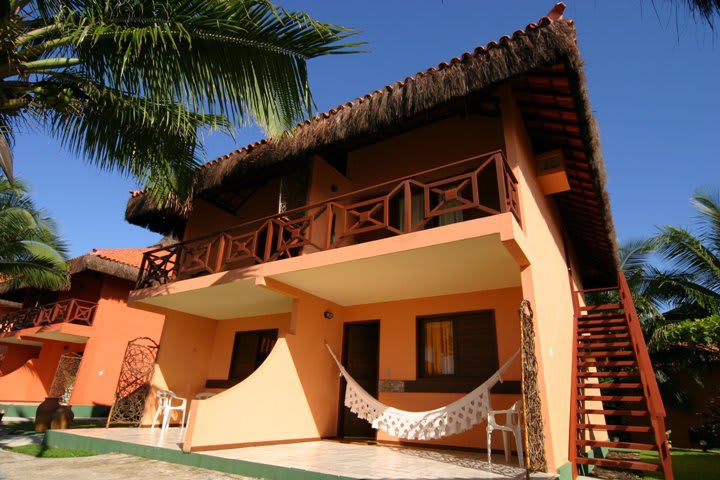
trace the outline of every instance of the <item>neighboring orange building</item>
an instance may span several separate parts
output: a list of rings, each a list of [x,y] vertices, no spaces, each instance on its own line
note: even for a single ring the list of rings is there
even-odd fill
[[[127,305],[128,292],[132,289],[145,249],[124,248],[120,249],[98,249],[70,261],[70,281],[67,289],[60,291],[45,291],[26,289],[3,292],[0,316],[0,352],[4,353],[0,366],[0,403],[7,411],[7,416],[33,416],[36,405],[48,395],[62,355],[75,353],[82,356],[69,399],[76,416],[103,416],[112,404],[127,343],[136,337],[149,337],[159,342],[163,321],[163,316],[131,309]]]
[[[585,308],[580,289],[618,285],[617,251],[598,136],[590,108],[572,21],[562,19],[561,3],[537,24],[336,108],[298,126],[291,136],[254,143],[203,166],[198,172],[190,213],[158,208],[141,192],[135,192],[127,207],[127,221],[161,233],[178,235],[184,241],[148,252],[130,304],[135,308],[166,315],[153,385],[190,399],[202,391],[219,393],[208,399],[192,400],[183,450],[192,451],[323,438],[362,437],[397,443],[400,439],[373,430],[343,407],[341,383],[325,344],[341,355],[351,374],[383,403],[403,410],[422,411],[447,405],[480,384],[521,347],[520,301],[528,299],[534,311],[534,353],[540,370],[533,370],[530,358],[514,363],[490,398],[494,408],[510,407],[537,381],[541,408],[531,420],[542,428],[529,436],[544,452],[545,470],[570,472],[570,465],[613,462],[588,457],[589,449],[622,445],[606,440],[609,427],[602,416],[611,410],[595,386],[599,377],[616,377],[617,362],[630,372],[635,365],[646,391],[636,396],[645,407],[615,407],[615,413],[644,416],[655,439],[648,445],[667,454],[661,408],[628,291],[620,282],[621,304]],[[484,449],[486,428],[478,426],[467,432],[422,444]],[[155,410],[151,398],[144,422],[151,420]]]

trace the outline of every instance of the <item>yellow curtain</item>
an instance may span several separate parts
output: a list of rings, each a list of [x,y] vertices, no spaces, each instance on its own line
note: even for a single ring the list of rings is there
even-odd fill
[[[454,373],[453,340],[452,320],[444,320],[442,321],[429,321],[425,323],[425,373],[430,376],[437,375],[448,375]]]

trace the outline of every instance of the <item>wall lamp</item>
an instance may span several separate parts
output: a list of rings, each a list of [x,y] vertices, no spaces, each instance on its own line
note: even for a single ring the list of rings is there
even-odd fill
[[[323,315],[326,319],[330,320],[334,318],[334,315],[332,311],[326,310]]]

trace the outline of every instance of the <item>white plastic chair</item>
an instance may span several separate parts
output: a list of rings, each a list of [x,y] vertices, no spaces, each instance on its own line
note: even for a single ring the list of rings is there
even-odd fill
[[[491,452],[491,436],[494,430],[502,431],[505,460],[509,463],[509,453],[507,439],[507,432],[513,433],[515,439],[520,468],[524,468],[524,460],[522,444],[522,436],[520,422],[520,418],[522,411],[520,401],[514,403],[510,409],[504,410],[490,410],[488,414],[487,438],[488,458],[488,462],[492,467]],[[496,415],[505,415],[506,423],[502,424],[497,423]]]
[[[158,419],[158,416],[162,413],[163,417],[162,424],[162,430],[167,430],[171,414],[173,410],[182,411],[182,417],[181,428],[185,427],[186,406],[187,402],[185,398],[178,397],[175,393],[169,390],[157,390],[156,395],[158,400],[158,404],[152,426],[154,428]],[[172,403],[179,401],[179,403],[174,404]]]

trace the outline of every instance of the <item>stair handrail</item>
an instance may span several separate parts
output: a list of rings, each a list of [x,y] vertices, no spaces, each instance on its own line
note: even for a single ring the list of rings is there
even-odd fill
[[[651,416],[657,418],[666,418],[666,412],[662,402],[658,386],[638,316],[627,280],[623,272],[619,272],[618,276],[618,280],[620,299],[624,310],[630,333],[630,338],[638,363],[640,375],[646,391],[646,396],[648,400],[648,409]]]
[[[575,288],[572,275],[572,271],[568,268],[568,276],[572,295],[573,315],[573,326],[572,339],[573,345],[571,365],[571,399],[570,403],[569,442],[569,459],[572,467],[572,476],[573,480],[578,476],[578,469],[576,459],[578,456],[578,433],[577,429],[578,419],[578,376],[577,372],[578,366],[578,361],[577,357],[578,351],[578,320],[580,315],[579,292]]]

